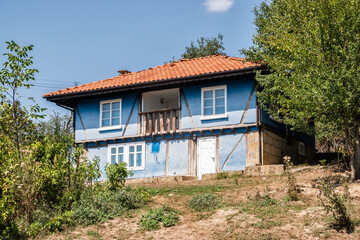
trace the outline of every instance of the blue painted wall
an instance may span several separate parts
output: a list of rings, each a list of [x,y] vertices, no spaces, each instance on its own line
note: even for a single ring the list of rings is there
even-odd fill
[[[134,174],[131,178],[155,177],[160,176],[165,176],[166,170],[166,149],[167,139],[162,141],[154,142],[147,142],[145,145],[145,170],[134,170]],[[170,140],[169,143],[168,173],[169,176],[180,175],[188,175],[188,140]],[[100,167],[102,174],[106,179],[105,166],[108,161],[108,147],[104,145],[104,147],[93,148],[89,148],[88,151],[89,153],[88,158],[99,157],[100,159]],[[108,145],[111,147],[111,144]]]
[[[128,94],[117,97],[109,98],[92,99],[84,100],[78,103],[78,109],[79,111],[86,130],[86,135],[78,113],[76,110],[75,129],[75,137],[76,141],[90,140],[111,138],[118,137],[122,136],[125,126],[129,116],[137,94]],[[121,124],[122,128],[121,129],[102,131],[99,130],[100,126],[100,102],[106,100],[117,99],[122,98]],[[125,137],[126,136],[136,135],[138,130],[137,121],[138,123],[138,105],[136,101],[136,103],[129,124],[125,133]]]
[[[220,156],[219,163],[220,171],[226,171],[241,170],[245,169],[246,159],[246,137],[241,134],[233,134],[231,135],[227,135],[219,136],[219,158]],[[231,152],[236,146],[235,150],[227,162],[224,168],[223,167],[226,160],[230,154]],[[237,143],[239,142],[242,137],[242,139],[240,143],[236,148]]]
[[[212,84],[205,84],[188,87],[184,87],[183,89],[187,99],[194,123],[197,128],[204,127],[220,126],[224,125],[239,124],[243,114],[254,83],[251,79],[244,78],[237,80],[225,81]],[[75,137],[76,141],[92,140],[118,137],[122,136],[123,131],[131,111],[136,95],[137,94],[128,94],[110,98],[89,99],[78,102],[78,107],[82,120],[81,122],[78,112],[75,113]],[[210,120],[201,120],[201,88],[206,87],[217,86],[219,85],[227,85],[227,118]],[[103,131],[99,130],[100,124],[100,102],[106,100],[117,99],[122,98],[121,129]],[[129,124],[125,133],[125,137],[138,134],[138,103],[136,102]],[[255,123],[256,119],[256,97],[254,92],[244,123]],[[182,100],[182,112],[182,129],[192,129],[191,121],[183,97]],[[86,129],[86,135],[83,126],[82,121]]]
[[[255,81],[251,79],[243,78],[243,79],[219,82],[217,83],[197,85],[183,88],[190,110],[194,123],[196,128],[205,127],[221,126],[224,125],[240,124],[241,119]],[[210,120],[201,120],[201,88],[206,87],[219,86],[221,85],[227,85],[227,112],[228,116],[227,118]],[[256,95],[254,92],[244,123],[256,123]],[[183,97],[182,99],[182,129],[189,129],[193,128],[185,102]]]
[[[182,175],[187,175],[188,173],[188,140],[171,140],[173,141],[169,141],[169,146],[168,167],[168,174],[169,176]]]

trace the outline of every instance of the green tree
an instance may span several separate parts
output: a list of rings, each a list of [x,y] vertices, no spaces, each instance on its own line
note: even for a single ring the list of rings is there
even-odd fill
[[[223,35],[219,33],[217,37],[211,38],[206,38],[202,37],[196,41],[197,45],[196,46],[194,42],[191,42],[190,47],[185,47],[186,51],[180,56],[183,58],[188,59],[200,57],[203,57],[217,54],[226,55],[224,51],[225,49],[223,46]]]
[[[256,30],[253,41],[254,45],[249,49],[241,51],[251,60],[263,61],[267,63],[270,69],[270,74],[264,75],[258,74],[256,78],[264,90],[259,93],[261,104],[265,107],[271,104],[277,107],[268,110],[274,115],[282,119],[284,123],[292,125],[295,129],[324,135],[340,135],[345,137],[351,161],[352,180],[360,178],[360,150],[359,137],[360,115],[360,6],[359,0],[275,0],[262,2],[254,11]],[[309,123],[315,123],[314,129]]]

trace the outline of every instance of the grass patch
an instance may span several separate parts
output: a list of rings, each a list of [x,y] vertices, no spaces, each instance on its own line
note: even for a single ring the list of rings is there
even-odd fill
[[[220,200],[215,195],[211,193],[206,193],[208,194],[201,194],[193,196],[191,200],[189,202],[190,207],[196,211],[205,211],[212,210],[216,208],[220,207]]]
[[[161,221],[164,227],[168,227],[173,226],[177,224],[179,220],[179,211],[176,210],[170,207],[164,205],[164,206],[155,209],[151,209],[146,213],[142,216],[139,224],[141,228],[145,230],[152,231],[160,229],[160,223]]]
[[[219,172],[218,174],[217,172],[216,178],[217,180],[224,179],[228,179],[229,178],[229,174],[225,172]]]
[[[273,227],[275,227],[282,226],[283,224],[282,222],[270,220],[268,221],[263,221],[252,224],[252,226],[253,226],[260,229],[269,229]]]
[[[98,232],[92,231],[87,231],[86,235],[88,236],[97,237],[95,238],[100,238],[101,236]]]
[[[164,188],[152,188],[152,190],[150,190],[150,194],[157,195],[161,195],[176,194],[184,196],[191,196],[203,193],[214,193],[222,191],[226,189],[232,188],[235,186],[226,186],[206,185],[196,185],[192,186],[179,186]]]

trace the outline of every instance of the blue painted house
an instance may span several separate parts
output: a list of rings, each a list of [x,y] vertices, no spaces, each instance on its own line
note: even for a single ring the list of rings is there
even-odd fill
[[[257,63],[245,62],[244,59],[219,55],[190,59],[184,59],[133,73],[126,70],[119,71],[120,75],[107,79],[45,94],[44,98],[72,111],[74,116],[75,138],[77,143],[83,145],[89,158],[99,156],[102,171],[107,163],[127,162],[127,168],[134,171],[133,178],[165,176],[196,176],[200,179],[202,175],[226,171],[242,170],[250,166],[280,164],[284,155],[290,155],[295,162],[313,158],[314,137],[289,131],[288,127],[273,119],[257,105],[256,91],[258,86],[254,79],[256,70],[267,73],[267,66]]]

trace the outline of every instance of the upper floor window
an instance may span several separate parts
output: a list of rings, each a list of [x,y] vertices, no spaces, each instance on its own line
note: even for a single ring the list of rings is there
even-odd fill
[[[202,93],[201,97],[202,105],[202,115],[203,119],[210,118],[219,118],[226,117],[227,107],[227,90],[226,85],[221,85],[223,86],[219,86],[202,88]]]
[[[100,122],[101,128],[113,127],[120,126],[121,122],[121,99],[115,99],[117,100],[101,101],[100,103],[101,109]]]

